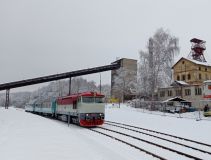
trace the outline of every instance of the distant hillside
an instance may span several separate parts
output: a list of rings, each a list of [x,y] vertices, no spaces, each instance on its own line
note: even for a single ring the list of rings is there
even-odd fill
[[[28,102],[30,98],[31,92],[19,92],[15,93],[10,93],[10,105],[11,105],[21,108]],[[4,106],[5,104],[5,96],[7,96],[3,93],[1,93],[0,96],[0,106]]]
[[[25,104],[30,100],[35,99],[39,100],[46,99],[52,97],[64,96],[68,94],[69,92],[69,82],[68,80],[64,80],[62,81],[58,81],[52,82],[47,86],[40,88],[37,90],[33,92],[24,92],[10,93],[10,105],[12,105],[20,108],[24,108]],[[87,91],[95,91],[99,92],[100,90],[100,86],[97,86],[95,82],[93,81],[87,81],[86,79],[80,78],[73,78],[72,80],[71,89],[71,93],[77,93]],[[107,85],[101,85],[101,91],[106,97],[110,97],[110,85],[105,84]],[[2,93],[0,95],[0,106],[4,106],[5,102],[5,95],[6,94]]]

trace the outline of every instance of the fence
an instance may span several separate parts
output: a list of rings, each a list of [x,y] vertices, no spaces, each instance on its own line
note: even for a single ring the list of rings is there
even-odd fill
[[[181,102],[175,101],[166,102],[160,101],[146,101],[134,100],[128,102],[127,105],[133,107],[136,111],[150,114],[154,114],[163,116],[167,116],[181,118],[185,118],[199,120],[206,120],[211,121],[211,100],[210,103],[207,103],[207,101],[196,101],[193,103],[194,102],[180,101]],[[210,118],[209,116],[207,117],[204,116],[204,106],[207,104],[209,104],[210,112]],[[191,105],[194,104],[195,106]]]

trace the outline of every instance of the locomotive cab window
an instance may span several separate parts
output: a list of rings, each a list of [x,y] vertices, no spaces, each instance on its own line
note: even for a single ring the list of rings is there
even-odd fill
[[[103,103],[103,98],[101,97],[82,97],[82,102],[85,103]]]
[[[94,103],[94,97],[82,97],[82,102],[85,103]]]
[[[95,103],[103,103],[103,98],[101,97],[96,97],[95,99]]]

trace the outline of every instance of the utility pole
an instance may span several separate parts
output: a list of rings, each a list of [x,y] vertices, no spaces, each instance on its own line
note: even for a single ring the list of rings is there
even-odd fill
[[[100,95],[101,93],[101,72],[100,74]]]
[[[5,105],[5,109],[8,109],[9,105],[9,95],[10,89],[7,89],[6,92],[6,98]]]
[[[154,73],[153,75],[154,71],[153,56],[153,40],[151,37],[149,40],[149,49],[148,47],[149,53],[149,64],[150,74],[149,72],[150,76],[149,74],[150,87],[151,91],[150,89],[151,93],[151,97],[153,101],[154,97],[154,90],[155,86],[154,82],[155,84]]]
[[[71,93],[71,78],[73,77],[70,77],[69,80],[69,96]]]
[[[149,40],[149,49],[148,47],[149,53],[149,67],[150,71],[149,75],[150,74],[149,78],[151,90],[151,110],[155,109],[154,108],[154,101],[153,103],[154,99],[154,95],[155,83],[154,70],[153,55],[153,40],[151,37]]]

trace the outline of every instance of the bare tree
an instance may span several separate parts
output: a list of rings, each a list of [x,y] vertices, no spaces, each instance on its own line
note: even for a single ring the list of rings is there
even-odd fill
[[[152,38],[149,38],[149,42],[147,45],[147,50],[145,51],[140,51],[140,55],[139,74],[137,75],[141,76],[138,79],[141,86],[142,91],[146,94],[153,96],[153,94],[156,88],[166,86],[170,84],[172,79],[172,75],[171,68],[173,64],[175,55],[179,53],[178,40],[179,39],[169,34],[168,31],[165,31],[161,28],[156,31]]]
[[[103,84],[105,85],[101,85],[101,93],[104,94],[107,99],[110,98],[111,86],[108,84]],[[100,93],[100,86],[98,86],[98,90]]]
[[[137,77],[135,72],[127,69],[125,68],[121,68],[116,71],[116,76],[114,76],[114,80],[115,84],[113,88],[113,89],[116,93],[117,96],[117,94],[119,95],[119,99],[121,99],[123,103],[124,102],[125,96],[131,95],[131,89],[134,89],[136,86],[137,81]]]

